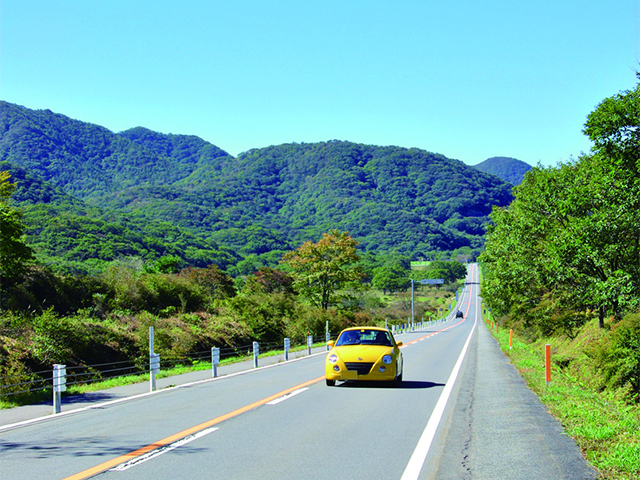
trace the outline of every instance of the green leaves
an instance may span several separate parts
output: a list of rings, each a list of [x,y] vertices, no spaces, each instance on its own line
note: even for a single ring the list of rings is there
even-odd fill
[[[283,258],[283,263],[290,268],[295,281],[295,289],[309,299],[313,304],[325,309],[338,301],[337,291],[350,285],[357,285],[362,276],[357,266],[359,258],[356,252],[357,242],[350,237],[348,233],[333,230],[329,233],[325,233],[317,243],[305,242],[299,249],[287,253]]]
[[[5,171],[0,171],[0,287],[0,296],[5,288],[6,282],[13,283],[25,273],[28,265],[33,260],[33,254],[31,249],[24,242],[23,235],[24,229],[21,212],[11,207],[8,202],[10,197],[14,190],[15,185],[9,182],[9,173]]]
[[[514,189],[515,199],[507,209],[494,209],[491,217],[495,226],[490,230],[485,253],[481,258],[487,266],[486,286],[488,302],[502,313],[514,311],[518,302],[530,316],[540,314],[538,307],[543,302],[557,312],[598,311],[601,326],[605,315],[620,317],[628,309],[637,308],[640,291],[640,182],[638,174],[640,143],[640,96],[639,88],[604,100],[589,117],[584,130],[594,142],[593,152],[574,161],[547,168],[537,167],[527,173],[522,184]]]
[[[628,168],[634,164],[637,171],[638,165],[638,153],[640,149],[640,83],[635,89],[622,92],[617,95],[607,98],[600,103],[594,112],[589,115],[583,131],[594,143],[594,150],[605,155],[611,159],[626,162]]]

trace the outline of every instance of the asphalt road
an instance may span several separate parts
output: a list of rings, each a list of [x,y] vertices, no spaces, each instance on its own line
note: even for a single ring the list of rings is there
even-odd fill
[[[94,403],[94,408],[0,429],[0,480],[105,478],[110,479],[309,479],[404,479],[520,479],[574,479],[595,478],[575,446],[527,388],[499,350],[480,319],[476,266],[472,266],[460,305],[466,318],[398,336],[404,344],[404,382],[398,387],[376,384],[340,384],[327,388],[323,375],[324,353],[240,374],[234,374],[121,402]]]

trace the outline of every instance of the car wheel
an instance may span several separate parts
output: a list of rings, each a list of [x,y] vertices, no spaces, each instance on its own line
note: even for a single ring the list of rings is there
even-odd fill
[[[326,385],[329,386],[335,386],[335,380],[332,380],[326,379]]]
[[[395,378],[395,382],[394,380],[395,385],[399,385],[402,381],[403,377],[403,372],[401,371]]]

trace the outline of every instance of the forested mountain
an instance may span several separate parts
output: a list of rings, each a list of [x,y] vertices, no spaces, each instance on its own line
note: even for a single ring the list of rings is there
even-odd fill
[[[466,246],[477,249],[483,245],[485,228],[492,205],[506,206],[511,200],[511,185],[455,160],[423,150],[355,144],[341,140],[309,144],[288,144],[251,150],[234,158],[219,148],[195,136],[163,134],[139,127],[118,133],[45,110],[37,111],[0,101],[0,158],[22,187],[14,199],[24,209],[30,243],[39,243],[39,255],[53,257],[67,254],[67,260],[89,261],[92,255],[105,261],[105,248],[77,249],[74,240],[68,240],[65,248],[47,245],[45,230],[59,228],[51,237],[60,237],[66,230],[90,231],[98,243],[107,241],[112,257],[126,253],[152,260],[170,252],[189,264],[211,262],[229,266],[240,258],[253,259],[251,264],[272,263],[285,251],[332,229],[348,231],[366,251],[395,251],[415,257]],[[117,232],[112,239],[99,231]],[[164,248],[155,248],[147,243],[161,244]],[[79,232],[71,238],[86,238]]]
[[[214,242],[197,236],[168,222],[163,222],[138,215],[125,215],[119,212],[90,205],[69,195],[21,169],[6,162],[0,162],[0,171],[7,170],[11,173],[11,181],[18,185],[12,199],[20,205],[30,244],[39,254],[40,261],[45,264],[73,271],[92,273],[99,272],[104,263],[126,256],[137,256],[151,260],[171,255],[181,258],[187,264],[202,268],[214,262],[224,268],[237,263],[242,257],[229,248],[221,247]]]
[[[526,172],[532,168],[530,165],[514,158],[506,157],[492,157],[479,164],[475,165],[475,168],[483,172],[498,176],[501,179],[515,185],[519,185],[522,181]]]

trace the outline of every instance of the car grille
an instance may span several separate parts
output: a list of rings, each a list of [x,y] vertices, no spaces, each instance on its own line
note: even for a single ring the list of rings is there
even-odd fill
[[[373,363],[361,362],[346,362],[345,365],[348,370],[353,371],[357,371],[358,375],[364,375],[368,374],[373,366]]]

